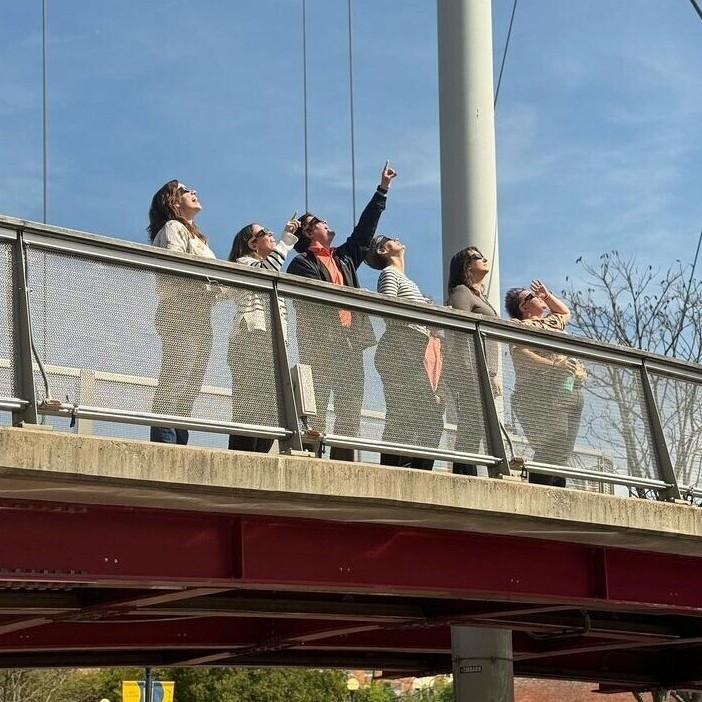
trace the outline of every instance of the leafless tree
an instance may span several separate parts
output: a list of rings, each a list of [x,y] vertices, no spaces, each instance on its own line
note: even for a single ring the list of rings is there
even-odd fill
[[[667,356],[702,363],[702,282],[692,277],[690,268],[677,261],[665,270],[639,264],[635,258],[623,259],[616,250],[601,256],[598,263],[594,264],[578,259],[586,274],[586,286],[583,290],[572,283],[562,292],[572,311],[571,327],[576,334],[611,343],[633,347]],[[652,477],[656,475],[650,444],[645,435],[647,423],[639,375],[629,368],[600,364],[592,367],[586,390],[606,408],[600,415],[591,417],[586,429],[599,444],[612,440],[623,447],[627,468],[635,475]],[[699,484],[702,467],[702,414],[696,411],[702,398],[702,385],[651,372],[650,377],[666,440],[680,485],[695,486]]]

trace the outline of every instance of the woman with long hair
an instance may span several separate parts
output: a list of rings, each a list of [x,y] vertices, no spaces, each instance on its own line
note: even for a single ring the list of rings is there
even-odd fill
[[[158,383],[153,400],[153,413],[186,417],[191,415],[195,400],[201,389],[212,346],[211,310],[216,297],[203,285],[195,289],[170,274],[157,277],[158,302],[155,320],[156,329],[161,339],[162,353]],[[210,259],[216,258],[208,245],[207,238],[193,222],[202,208],[196,191],[187,187],[177,180],[171,180],[161,187],[152,198],[149,214],[148,234],[152,244],[172,251]],[[187,445],[189,436],[187,429],[165,427],[151,427],[150,441]]]
[[[456,332],[448,334],[447,365],[447,380],[455,400],[457,419],[455,450],[471,453],[478,453],[481,439],[484,435],[481,403],[474,356],[471,346],[472,339]],[[500,316],[486,297],[483,282],[490,271],[490,262],[477,247],[469,246],[457,252],[450,260],[447,305],[459,310],[491,317]],[[498,346],[493,343],[487,346],[488,367],[494,395],[501,395],[501,389],[498,379]],[[477,476],[477,467],[471,464],[453,463],[453,474]]]
[[[566,466],[572,454],[579,429],[584,402],[582,389],[585,373],[584,365],[575,358],[541,347],[515,344],[510,347],[515,373],[515,388],[511,397],[512,410],[522,427],[528,441],[534,452],[533,462]],[[570,311],[566,304],[550,292],[540,280],[534,280],[529,288],[512,288],[505,294],[505,308],[510,317],[527,326],[565,333],[565,327],[570,318]],[[529,482],[565,488],[566,481],[564,477],[529,471]]]
[[[262,388],[274,389],[276,364],[274,360],[271,333],[268,323],[269,313],[266,299],[261,294],[252,290],[243,292],[237,298],[237,313],[230,337],[227,358],[232,376],[232,414],[234,422],[264,425],[269,424],[270,411],[260,399]],[[277,243],[273,233],[255,222],[242,228],[235,236],[228,260],[264,270],[279,271],[298,239],[295,233],[299,227],[299,222],[294,218],[286,223],[281,239]],[[267,453],[272,447],[273,439],[242,435],[229,435],[228,449]],[[280,311],[286,331],[286,312],[284,303],[281,299]]]

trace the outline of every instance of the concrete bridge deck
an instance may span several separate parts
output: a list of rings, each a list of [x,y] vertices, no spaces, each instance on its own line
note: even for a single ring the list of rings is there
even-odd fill
[[[0,527],[0,666],[113,665],[295,665],[365,667],[406,674],[446,671],[451,667],[450,625],[513,628],[515,673],[598,681],[610,688],[696,687],[702,679],[702,511],[687,505],[540,487],[512,481],[436,474],[296,457],[249,454],[12,428],[0,429]]]

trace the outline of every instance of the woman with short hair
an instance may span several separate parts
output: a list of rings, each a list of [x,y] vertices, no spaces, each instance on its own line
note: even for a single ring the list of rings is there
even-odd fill
[[[579,429],[584,401],[582,391],[585,369],[582,363],[576,359],[545,347],[511,344],[511,352],[515,373],[515,388],[511,397],[512,408],[523,429],[527,439],[534,452],[533,462],[566,466],[571,458]],[[529,327],[565,333],[565,327],[570,319],[570,311],[565,302],[553,295],[540,280],[535,279],[529,288],[512,288],[505,294],[505,307],[511,318]],[[529,471],[529,482],[565,488],[566,482],[564,477]]]

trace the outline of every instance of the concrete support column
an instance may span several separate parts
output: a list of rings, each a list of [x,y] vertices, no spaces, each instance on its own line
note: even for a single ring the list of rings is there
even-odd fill
[[[510,631],[464,627],[451,627],[454,692],[454,699],[458,702],[514,702],[512,645]]]
[[[448,278],[448,263],[455,252],[469,245],[477,246],[491,261],[491,276],[485,280],[487,295],[495,309],[500,309],[499,264],[496,230],[496,183],[491,4],[490,0],[437,0],[441,181],[442,241],[445,284]]]

